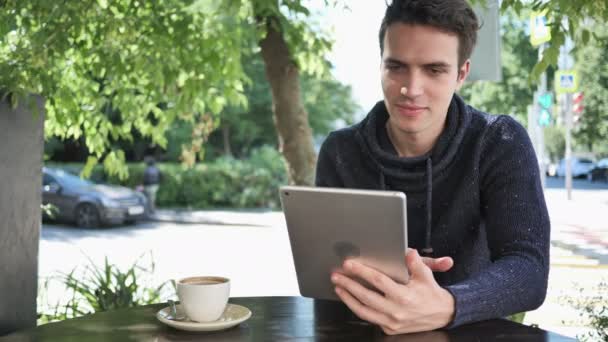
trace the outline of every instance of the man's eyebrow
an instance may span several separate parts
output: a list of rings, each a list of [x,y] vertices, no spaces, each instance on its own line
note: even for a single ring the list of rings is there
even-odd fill
[[[425,67],[432,68],[439,68],[448,69],[450,68],[450,64],[443,62],[434,62],[430,63],[424,64]]]
[[[396,59],[388,57],[384,59],[384,63],[387,64],[392,64],[396,65],[405,66],[408,64]]]
[[[437,62],[432,62],[423,64],[423,67],[430,68],[439,68],[448,69],[452,66],[449,63],[441,61],[435,61]],[[384,59],[384,63],[387,64],[397,65],[402,66],[406,66],[409,64],[394,58],[388,57]]]

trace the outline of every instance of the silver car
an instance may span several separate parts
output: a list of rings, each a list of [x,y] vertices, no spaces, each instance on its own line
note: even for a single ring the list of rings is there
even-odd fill
[[[592,160],[585,158],[571,157],[571,163],[572,177],[575,178],[586,177],[587,173],[593,168],[594,164]],[[556,172],[557,177],[565,177],[566,171],[566,164],[565,159],[561,159],[557,167]]]
[[[80,227],[99,227],[103,225],[114,224],[132,223],[137,220],[145,217],[147,204],[144,194],[119,186],[97,184],[74,175],[64,170],[44,167],[43,169],[42,196],[43,204],[51,204],[53,208],[53,218],[76,223]]]

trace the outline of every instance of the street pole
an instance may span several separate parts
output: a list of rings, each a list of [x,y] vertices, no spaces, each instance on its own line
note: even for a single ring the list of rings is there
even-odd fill
[[[565,107],[566,135],[565,140],[566,144],[565,159],[565,172],[566,170],[565,180],[567,192],[567,199],[572,201],[572,176],[571,157],[572,153],[571,138],[571,134],[573,122],[572,111],[572,93],[567,93],[565,99]]]
[[[535,97],[534,106],[535,116],[533,126],[536,132],[535,136],[536,140],[536,149],[539,166],[541,184],[544,189],[546,185],[546,166],[544,160],[544,152],[545,148],[544,137],[544,129],[539,122],[539,120],[541,113],[541,107],[539,104],[538,98],[546,93],[547,93],[547,76],[546,72],[543,72],[540,77],[540,84]],[[539,46],[538,55],[539,61],[542,60],[542,56],[547,44],[545,42]]]
[[[567,93],[562,95],[564,100],[562,110],[566,130],[565,135],[565,154],[564,158],[565,166],[565,184],[567,192],[567,199],[572,201],[572,168],[571,164],[572,156],[572,129],[573,125],[572,104],[572,93]],[[558,62],[560,70],[567,70],[573,67],[574,62],[568,52],[572,43],[567,39],[565,44],[560,49],[560,54]]]

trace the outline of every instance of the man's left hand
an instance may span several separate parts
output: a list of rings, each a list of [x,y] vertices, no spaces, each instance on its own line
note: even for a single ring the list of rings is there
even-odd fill
[[[410,274],[410,278],[407,284],[401,284],[394,281],[388,276],[374,269],[352,260],[345,261],[343,267],[343,273],[334,272],[331,278],[338,296],[358,317],[371,323],[379,325],[386,334],[391,335],[414,332],[434,330],[448,325],[452,320],[455,309],[455,302],[453,296],[446,290],[439,286],[435,280],[431,269],[425,263],[416,250],[409,250],[406,256],[406,264]],[[350,277],[357,277],[366,281],[380,292],[370,290]]]

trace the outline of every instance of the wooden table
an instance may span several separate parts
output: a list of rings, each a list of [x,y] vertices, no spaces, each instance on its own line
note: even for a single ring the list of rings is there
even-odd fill
[[[0,338],[0,342],[19,341],[196,341],[284,341],[288,340],[307,341],[490,341],[541,341],[546,342],[575,340],[551,332],[500,319],[471,324],[450,330],[392,336],[387,336],[378,328],[358,319],[341,302],[313,300],[301,297],[253,297],[251,298],[231,298],[230,302],[248,307],[253,313],[251,318],[238,326],[222,331],[202,333],[193,333],[176,330],[164,325],[155,318],[156,313],[167,305],[159,304],[98,313],[87,316],[39,326],[33,329],[20,331]]]

